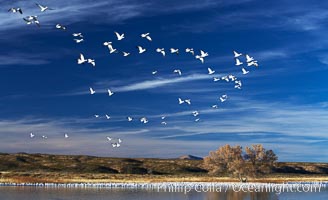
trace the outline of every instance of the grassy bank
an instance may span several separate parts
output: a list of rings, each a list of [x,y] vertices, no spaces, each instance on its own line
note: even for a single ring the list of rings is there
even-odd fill
[[[203,160],[167,159],[136,158],[134,159],[128,158],[109,158],[88,156],[84,156],[33,154],[17,153],[19,154],[0,154],[0,182],[11,182],[15,183],[34,182],[63,183],[88,182],[90,183],[111,182],[182,182],[186,181],[193,182],[239,182],[237,178],[232,178],[225,174],[215,177],[208,175],[207,171],[203,168]],[[301,163],[279,162],[273,173],[255,179],[249,179],[249,181],[256,182],[263,182],[280,183],[290,181],[328,181],[328,163]]]

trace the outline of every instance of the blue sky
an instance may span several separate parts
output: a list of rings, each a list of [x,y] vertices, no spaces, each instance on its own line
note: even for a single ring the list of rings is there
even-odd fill
[[[260,143],[276,152],[280,161],[305,161],[328,162],[328,122],[328,86],[325,80],[328,73],[327,3],[320,1],[315,3],[302,0],[295,2],[281,0],[266,2],[254,0],[218,1],[143,1],[138,0],[81,1],[77,0],[61,1],[48,0],[38,2],[55,9],[41,13],[34,2],[22,1],[1,2],[0,23],[0,136],[0,152],[32,152],[129,157],[175,157],[186,154],[205,156],[212,150],[227,143],[245,146]],[[250,73],[244,76],[234,64],[233,50],[251,55],[259,62],[260,68],[249,67]],[[217,77],[232,74],[244,83],[241,90],[234,89],[233,83],[213,82],[213,76],[207,75],[207,67],[214,69]],[[184,51],[186,47],[207,51],[209,55],[203,64]],[[120,54],[109,54],[108,50],[102,43],[110,40],[118,50],[131,52],[130,56],[124,57]],[[96,68],[75,63],[80,53],[96,60]],[[25,24],[21,17],[37,14],[42,27]],[[111,148],[105,136],[120,137],[123,141],[121,148]],[[82,32],[86,40],[78,45],[73,40],[73,32]],[[24,15],[6,12],[10,7],[22,7]],[[192,100],[192,105],[178,105],[178,97]],[[168,56],[163,57],[154,51],[159,47],[166,48]],[[200,111],[200,121],[195,123],[191,111]],[[152,43],[139,36],[144,32],[150,32]],[[181,49],[179,56],[168,53],[170,47]],[[125,33],[125,39],[117,41],[114,31]],[[148,49],[144,54],[137,54],[137,44]],[[58,23],[65,25],[68,29],[64,32],[54,27]],[[218,99],[223,94],[228,94],[228,100],[222,104]],[[177,67],[182,70],[182,77],[172,73]],[[161,125],[161,115],[166,115],[167,126]],[[144,116],[149,119],[149,123],[141,124],[139,119]],[[110,97],[105,93],[108,87],[116,93]],[[133,122],[126,122],[127,115],[136,118]],[[96,89],[96,94],[89,95],[89,87]],[[35,133],[35,138],[29,139],[29,132]],[[64,140],[63,134],[68,133],[71,138]],[[220,105],[217,110],[210,108],[214,104]],[[42,140],[41,135],[48,135],[48,140]],[[108,114],[113,118],[106,120],[104,114]],[[159,71],[155,76],[150,73],[155,70]],[[99,114],[101,118],[95,118],[94,114]]]

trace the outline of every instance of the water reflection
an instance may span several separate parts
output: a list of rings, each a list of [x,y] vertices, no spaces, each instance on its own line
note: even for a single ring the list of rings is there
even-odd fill
[[[328,192],[325,188],[319,193],[282,193],[279,195],[272,192],[235,192],[231,190],[216,192],[199,192],[193,191],[186,194],[183,192],[168,192],[152,190],[121,189],[91,188],[86,189],[80,188],[49,188],[27,187],[0,187],[0,199],[3,200],[70,200],[135,200],[291,200],[295,199],[304,200],[324,200],[328,199]]]
[[[252,193],[240,192],[235,192],[231,190],[226,191],[228,192],[212,192],[206,193],[206,198],[205,196],[204,200],[277,200],[279,199],[277,194],[273,193],[265,192]]]

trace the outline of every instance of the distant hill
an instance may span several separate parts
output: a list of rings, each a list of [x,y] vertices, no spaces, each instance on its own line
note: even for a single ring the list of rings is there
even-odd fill
[[[92,173],[130,174],[186,174],[207,174],[207,170],[202,168],[203,161],[198,159],[169,159],[145,158],[121,158],[101,157],[81,155],[59,155],[18,153],[14,154],[0,153],[0,171],[29,172],[33,171],[44,172]],[[190,157],[194,158],[194,156]]]
[[[77,173],[81,174],[85,173],[98,174],[137,174],[160,175],[188,175],[203,176],[208,174],[206,169],[203,166],[203,158],[191,155],[185,155],[175,159],[142,158],[120,158],[100,157],[81,155],[62,155],[36,154],[18,153],[14,154],[2,153],[0,151],[0,176],[6,172],[43,173],[51,172],[66,173]],[[328,175],[328,163],[286,162],[278,162],[273,174],[295,174],[299,175],[304,174],[321,174]]]
[[[203,160],[203,158],[201,157],[199,157],[191,155],[182,155],[184,156],[180,156],[179,159],[184,160]]]

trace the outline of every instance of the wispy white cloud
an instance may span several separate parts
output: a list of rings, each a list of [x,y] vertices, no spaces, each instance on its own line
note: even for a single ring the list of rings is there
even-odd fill
[[[265,61],[279,59],[284,59],[290,56],[291,56],[291,54],[286,52],[285,50],[267,50],[265,51],[255,52],[254,54],[256,55],[256,59],[260,60],[261,61]]]
[[[180,83],[190,82],[195,81],[209,79],[209,80],[213,77],[212,75],[204,74],[190,74],[190,75],[168,78],[158,78],[153,80],[149,80],[143,81],[138,82],[125,85],[121,85],[117,86],[110,85],[109,86],[107,81],[102,81],[95,83],[96,87],[93,89],[95,89],[97,93],[107,93],[107,88],[111,88],[114,92],[128,92],[133,91],[146,90],[169,86]],[[84,95],[89,94],[88,87],[83,91],[81,90],[79,91],[71,92],[64,94],[60,94],[65,96],[78,95]],[[122,84],[122,82],[120,81],[111,81],[110,83],[118,84]]]
[[[296,29],[307,31],[311,31],[324,28],[322,26],[322,25],[328,18],[328,14],[323,9],[319,8],[320,9],[316,8],[318,9],[305,10],[302,12],[297,13],[295,16],[288,18],[288,19],[285,23],[290,26]]]
[[[191,75],[174,78],[166,79],[160,79],[145,81],[128,85],[119,87],[112,88],[116,91],[121,92],[133,91],[142,90],[152,89],[162,87],[169,85],[186,82],[195,81],[200,80],[209,79],[212,77],[211,76],[204,74],[193,74]]]
[[[48,63],[50,62],[46,59],[45,59],[40,55],[31,54],[23,53],[16,53],[12,55],[0,55],[0,66],[19,65],[25,65],[23,66],[30,65],[43,65]]]

